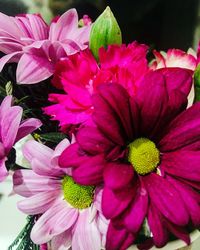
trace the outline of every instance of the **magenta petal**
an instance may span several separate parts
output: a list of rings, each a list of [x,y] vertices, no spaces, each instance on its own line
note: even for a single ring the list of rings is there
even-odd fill
[[[129,95],[123,87],[118,84],[103,84],[99,86],[97,94],[94,94],[92,98],[94,109],[93,118],[99,129],[105,136],[115,143],[121,145],[125,145],[125,139],[128,139],[127,135],[132,137],[132,131],[130,118],[129,99]]]
[[[37,119],[33,118],[29,118],[31,119],[28,119],[22,122],[19,127],[17,134],[16,141],[18,141],[22,138],[31,133],[42,125],[41,121]]]
[[[48,61],[47,57],[42,57],[38,55],[26,54],[25,52],[19,61],[17,69],[17,82],[21,84],[31,84],[35,83],[40,82],[50,77],[53,73],[53,66],[51,62],[49,61]]]
[[[184,184],[184,183],[177,180],[168,176],[167,178],[177,190],[182,198],[184,202],[185,207],[186,207],[192,221],[192,223],[196,226],[194,227],[199,227],[200,225],[200,206],[198,201],[200,201],[200,196],[198,192],[197,192],[187,185]],[[198,200],[197,198],[198,196]]]
[[[188,224],[189,220],[189,215],[179,194],[176,189],[172,186],[170,182],[165,179],[157,174],[151,173],[150,175],[144,176],[142,180],[143,180],[144,185],[147,190],[148,194],[149,194],[150,202],[156,206],[161,213],[161,214],[165,216],[168,220],[177,225],[184,226]],[[176,212],[179,211],[178,213]]]
[[[190,245],[191,241],[190,240],[190,235],[189,235],[187,230],[185,228],[175,225],[174,225],[168,221],[165,221],[165,225],[171,233],[175,235],[177,238],[181,239],[188,245]]]
[[[73,143],[63,151],[59,158],[59,166],[61,166],[63,168],[75,167],[79,166],[82,162],[87,162],[88,158],[89,158],[80,148],[79,144],[77,143]]]
[[[184,147],[196,142],[197,141],[199,141],[200,137],[200,115],[199,117],[200,109],[200,103],[198,102],[183,112],[174,119],[165,130],[165,135],[161,140],[159,143],[159,148],[162,152],[173,151],[177,149],[184,148]]]
[[[104,160],[104,156],[102,155],[96,155],[98,156],[88,157],[88,160],[82,163],[81,163],[79,167],[74,169],[72,173],[73,175],[74,180],[80,184],[85,185],[96,185],[100,184],[103,180],[103,176]]]
[[[190,181],[195,182],[200,182],[200,167],[199,169],[200,156],[199,151],[190,151],[180,150],[175,152],[167,153],[163,154],[162,161],[160,168],[162,169],[171,175],[183,178]]]
[[[127,212],[124,216],[124,218],[123,223],[127,229],[133,233],[138,233],[138,232],[142,225],[147,212],[148,204],[148,198],[146,190],[143,188],[141,188],[136,192],[136,196]]]
[[[60,200],[56,203],[41,216],[36,223],[33,228],[31,232],[31,238],[35,244],[41,244],[46,243],[50,240],[55,236],[58,235],[63,232],[70,228],[75,224],[78,217],[78,210],[72,208],[67,205],[66,201],[62,200]]]
[[[134,173],[133,169],[130,165],[126,164],[114,163],[108,163],[105,168],[103,176],[104,176],[104,180],[106,187],[107,187],[114,190],[120,190],[120,189],[125,187],[130,184],[133,179]]]
[[[168,239],[169,236],[164,223],[164,218],[152,203],[149,207],[148,210],[148,216],[147,218],[150,229],[153,235],[153,240],[156,247],[162,247],[167,243]]]
[[[106,137],[95,127],[92,127],[88,126],[80,129],[76,137],[77,141],[83,150],[91,154],[94,154],[106,152],[113,147],[113,143]]]
[[[108,228],[106,244],[106,249],[109,250],[124,250],[128,248],[128,247],[132,245],[135,239],[135,236],[127,231],[126,229],[117,229],[110,223]]]
[[[102,209],[104,216],[108,219],[114,218],[125,211],[133,198],[134,194],[133,190],[132,189],[128,190],[124,190],[126,191],[120,193],[120,194],[115,193],[110,189],[106,187],[105,186],[103,190],[102,201]]]

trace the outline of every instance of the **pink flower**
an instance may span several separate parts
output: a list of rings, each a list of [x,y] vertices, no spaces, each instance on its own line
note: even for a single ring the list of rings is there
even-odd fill
[[[194,71],[197,65],[197,59],[194,55],[190,54],[178,49],[170,49],[166,52],[168,53],[162,52],[154,51],[155,59],[152,63],[151,66],[152,69],[169,68],[176,67],[188,69]]]
[[[86,50],[71,56],[66,60],[62,60],[56,65],[56,69],[52,83],[58,88],[63,90],[63,94],[49,94],[49,100],[57,104],[45,108],[44,110],[46,114],[51,115],[53,120],[58,120],[63,131],[67,130],[73,126],[78,126],[81,124],[91,123],[91,115],[93,112],[93,107],[91,99],[91,95],[95,92],[99,84],[106,82],[110,82],[119,83],[127,89],[131,96],[134,95],[135,91],[145,74],[149,71],[146,57],[148,46],[138,44],[136,41],[126,47],[125,45],[120,46],[114,45],[109,46],[107,50],[101,48],[99,53],[100,59],[99,66],[90,51]]]
[[[61,58],[75,53],[80,50],[87,48],[89,38],[90,26],[86,26],[78,29],[78,16],[75,9],[71,9],[63,14],[56,22],[52,22],[49,27],[40,16],[32,14],[28,14],[20,16],[12,17],[0,13],[0,51],[7,54],[0,59],[0,72],[4,65],[9,62],[18,62],[17,73],[17,82],[19,83],[30,84],[39,82],[48,78],[54,73],[54,67],[56,62]]]
[[[0,181],[3,181],[8,174],[5,163],[7,161],[7,157],[14,144],[22,138],[31,133],[36,129],[41,126],[41,122],[37,119],[28,119],[21,122],[22,116],[23,111],[21,107],[17,106],[12,106],[12,96],[9,96],[5,97],[0,106]]]
[[[76,136],[76,142],[63,151],[59,159],[61,167],[72,167],[72,175],[75,181],[82,185],[98,185],[103,183],[102,210],[106,218],[111,220],[108,228],[106,249],[111,250],[125,249],[136,240],[144,222],[147,221],[152,235],[152,240],[157,247],[161,247],[166,244],[171,234],[183,240],[189,245],[190,241],[188,227],[199,227],[200,223],[200,170],[199,166],[200,158],[200,102],[187,109],[187,97],[191,89],[192,81],[190,71],[178,68],[166,69],[167,68],[147,73],[133,97],[121,84],[108,83],[99,85],[92,99],[94,110],[92,117],[96,127],[85,126],[80,129]]]
[[[51,249],[54,250],[68,249],[72,246],[72,249],[99,250],[105,243],[105,236],[107,231],[108,223],[101,213],[101,198],[102,192],[101,188],[96,188],[92,186],[81,186],[76,184],[72,178],[70,169],[65,170],[60,168],[58,164],[58,157],[64,149],[69,146],[69,141],[65,139],[53,150],[35,141],[30,141],[24,146],[23,153],[32,166],[32,170],[19,170],[15,171],[13,179],[14,183],[14,191],[27,198],[18,203],[18,208],[25,213],[33,215],[37,214],[41,215],[34,226],[31,233],[31,239],[37,244],[43,244],[49,242]]]

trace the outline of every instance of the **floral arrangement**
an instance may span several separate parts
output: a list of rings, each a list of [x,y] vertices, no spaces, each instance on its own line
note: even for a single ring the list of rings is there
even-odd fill
[[[192,50],[185,52],[178,49],[170,49],[166,53],[153,50],[146,45],[134,41],[128,45],[122,44],[121,30],[109,7],[93,23],[86,14],[80,21],[75,9],[71,9],[47,25],[39,14],[25,14],[13,17],[0,13],[0,50],[3,54],[0,60],[1,79],[0,134],[0,181],[4,181],[9,173],[13,176],[13,192],[24,197],[17,205],[22,212],[28,215],[28,223],[10,247],[10,250],[44,249],[59,250],[71,249],[94,250],[106,249],[111,250],[124,250],[135,244],[140,249],[149,249],[154,245],[159,248],[164,246],[171,240],[180,239],[189,245],[191,232],[200,226],[200,102],[200,82],[199,53]],[[27,161],[27,165],[20,166],[16,161],[14,144],[29,134],[33,137],[23,145],[22,152]]]

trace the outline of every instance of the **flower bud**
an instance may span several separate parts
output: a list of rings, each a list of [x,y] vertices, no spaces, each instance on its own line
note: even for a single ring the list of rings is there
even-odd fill
[[[199,64],[196,69],[194,73],[194,83],[195,95],[194,102],[200,101],[200,64]]]
[[[121,30],[112,12],[108,6],[101,15],[97,18],[92,27],[92,29],[90,35],[90,48],[93,54],[98,61],[99,56],[98,55],[99,48],[104,47],[106,48],[108,45],[113,44],[121,44],[122,42]]]

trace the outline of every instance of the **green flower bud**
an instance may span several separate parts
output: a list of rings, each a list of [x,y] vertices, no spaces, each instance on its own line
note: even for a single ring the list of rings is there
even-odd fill
[[[99,48],[104,47],[106,48],[108,45],[113,44],[119,44],[119,46],[122,42],[121,30],[112,12],[108,6],[101,15],[97,18],[92,27],[90,35],[90,48],[93,54],[98,61],[99,56],[98,54]]]
[[[199,64],[196,69],[194,73],[194,83],[195,95],[194,102],[200,101],[200,64]]]

